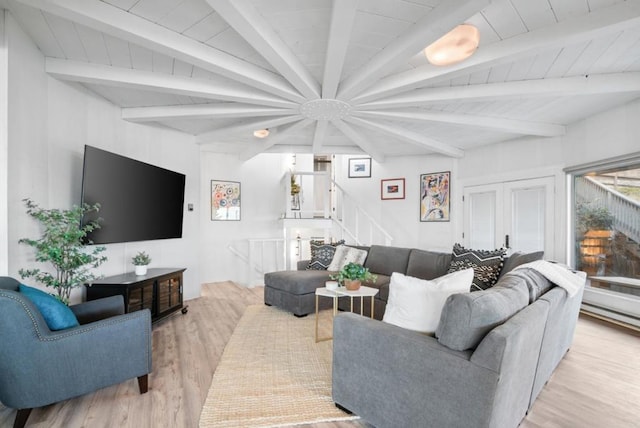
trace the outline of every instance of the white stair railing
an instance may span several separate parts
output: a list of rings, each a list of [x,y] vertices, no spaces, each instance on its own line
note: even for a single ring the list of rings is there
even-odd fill
[[[296,172],[288,171],[281,180],[283,190],[285,211],[282,217],[285,230],[284,236],[289,238],[290,243],[284,238],[258,238],[241,241],[243,249],[239,249],[239,245],[229,245],[228,250],[247,265],[247,285],[263,284],[263,275],[268,272],[290,268],[295,269],[295,261],[307,258],[308,238],[302,238],[286,231],[289,222],[293,222],[295,228],[305,227],[326,229],[327,233],[323,239],[344,240],[349,244],[362,245],[371,245],[378,244],[391,245],[392,236],[362,208],[351,195],[330,178],[329,172]],[[297,201],[293,196],[291,190],[293,182],[300,188]],[[329,218],[332,226],[326,227]],[[313,222],[323,222],[320,227]],[[304,221],[305,226],[301,226],[300,221]],[[333,210],[334,205],[339,210]]]
[[[246,253],[239,249],[233,245],[228,245],[228,250],[247,265],[247,272],[246,285],[250,287],[263,284],[263,277],[266,272],[284,270],[286,267],[285,243],[283,238],[259,238],[246,240]]]
[[[378,244],[390,245],[392,241],[391,235],[367,213],[365,209],[350,195],[330,177],[328,172],[306,172],[290,171],[283,175],[282,181],[285,198],[285,208],[284,219],[295,218],[331,218],[336,226],[337,237],[359,245],[367,245]],[[298,196],[292,195],[291,189],[294,182],[299,188]],[[296,198],[299,205],[295,206]],[[337,213],[335,207],[339,207]]]
[[[580,177],[576,179],[576,194],[583,200],[591,203],[600,208],[607,208],[614,218],[614,228],[632,239],[636,242],[640,242],[640,204],[632,199],[608,187],[589,177]]]
[[[338,216],[334,215],[333,220],[339,227],[342,239],[345,239],[345,235],[353,240],[358,245],[372,245],[377,243],[389,246],[394,238],[377,222],[341,187],[337,183],[333,182],[334,187],[336,190],[336,199],[340,214]]]

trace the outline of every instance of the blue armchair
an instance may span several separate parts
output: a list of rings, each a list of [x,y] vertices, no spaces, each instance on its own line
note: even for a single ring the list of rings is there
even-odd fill
[[[151,356],[151,316],[148,310],[139,311],[125,314],[122,296],[115,296],[70,306],[81,325],[58,331],[51,331],[40,313],[30,300],[19,292],[19,282],[9,277],[0,277],[0,401],[6,406],[17,410],[14,428],[24,426],[32,409],[82,395],[136,377],[141,395],[148,391],[148,374],[152,371]]]

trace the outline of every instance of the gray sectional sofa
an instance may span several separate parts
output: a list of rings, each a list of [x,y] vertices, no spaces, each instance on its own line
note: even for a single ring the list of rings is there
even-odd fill
[[[572,296],[532,269],[524,268],[504,275],[495,286],[487,290],[450,296],[445,305],[434,337],[349,313],[340,314],[334,319],[333,368],[333,398],[336,404],[358,415],[378,428],[404,426],[503,428],[516,428],[571,345],[587,276],[580,272],[576,273],[582,283],[579,292]]]
[[[497,285],[486,290],[452,295],[446,301],[435,335],[426,335],[381,322],[388,297],[390,274],[397,272],[423,279],[433,279],[447,273],[452,254],[413,249],[378,246],[371,246],[364,265],[379,276],[373,286],[380,290],[375,300],[375,316],[378,320],[343,312],[334,319],[333,341],[333,399],[338,406],[358,415],[377,428],[406,426],[504,428],[517,427],[570,347],[578,317],[586,275],[576,271],[579,292],[571,296],[535,270],[526,267],[514,270],[517,266],[542,258],[542,253],[517,254],[505,259]],[[276,272],[265,274],[265,303],[283,308],[301,317],[315,310],[315,289],[323,286],[331,272],[305,270],[308,261],[298,264],[299,271]],[[369,305],[365,304],[364,311],[367,316]]]
[[[368,251],[364,266],[377,276],[377,281],[365,285],[380,289],[375,298],[374,313],[376,319],[382,319],[388,298],[390,277],[393,272],[397,272],[417,278],[430,280],[446,274],[453,254],[416,249],[375,245],[368,247],[356,247]],[[281,271],[266,273],[264,277],[265,286],[264,297],[265,304],[275,306],[289,311],[298,316],[304,316],[315,312],[315,289],[323,287],[333,272],[322,270],[306,270],[310,260],[305,260],[298,263],[297,271]],[[518,265],[543,258],[541,252],[526,254],[516,254],[505,259],[500,275],[510,271]],[[340,309],[346,310],[349,304],[348,299],[339,299]],[[326,308],[332,304],[330,299],[320,299],[320,305]],[[354,312],[360,312],[359,299],[354,299]],[[363,310],[364,315],[370,316],[370,306],[365,303]]]

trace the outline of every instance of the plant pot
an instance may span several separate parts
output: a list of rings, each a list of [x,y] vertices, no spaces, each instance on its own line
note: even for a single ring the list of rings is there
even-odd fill
[[[359,289],[361,285],[361,281],[356,279],[357,280],[354,280],[344,279],[344,284],[346,289],[350,291],[355,291]]]
[[[325,286],[328,290],[332,290],[333,291],[337,290],[337,289],[339,285],[337,281],[326,281]]]
[[[136,265],[135,268],[135,273],[137,276],[141,276],[146,275],[147,271],[147,265]]]
[[[613,232],[610,230],[590,230],[585,233],[583,238],[580,243],[580,270],[586,271],[588,275],[604,275],[606,271],[612,267],[612,241]]]

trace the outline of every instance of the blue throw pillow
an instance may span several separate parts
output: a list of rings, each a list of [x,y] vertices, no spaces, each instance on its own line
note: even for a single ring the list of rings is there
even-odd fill
[[[55,331],[74,327],[79,325],[77,318],[70,308],[53,296],[38,289],[21,284],[19,284],[19,291],[24,295],[37,307],[47,324],[50,330]]]

